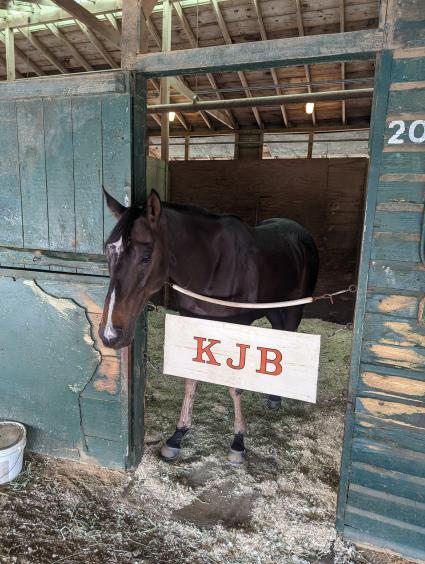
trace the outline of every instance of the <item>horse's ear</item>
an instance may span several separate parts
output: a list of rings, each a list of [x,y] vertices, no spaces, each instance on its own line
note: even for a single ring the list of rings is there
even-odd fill
[[[104,197],[105,195],[106,202],[108,207],[112,213],[115,217],[115,218],[119,219],[126,210],[126,207],[121,204],[107,192],[105,188],[102,186]]]
[[[146,216],[149,222],[155,225],[158,223],[161,212],[161,202],[159,194],[153,189],[152,189],[150,194],[146,202]]]

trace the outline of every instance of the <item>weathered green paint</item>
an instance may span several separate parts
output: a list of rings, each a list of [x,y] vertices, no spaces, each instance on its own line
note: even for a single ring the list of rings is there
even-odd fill
[[[1,148],[0,169],[0,179],[1,183],[0,198],[0,244],[10,244],[18,246],[22,246],[23,239],[22,228],[21,196],[20,191],[18,151],[16,111],[16,105],[13,101],[0,104],[0,144]]]
[[[404,54],[399,42],[412,48],[423,45],[425,22],[410,17],[423,9],[423,2],[398,0],[388,4],[388,18],[396,19],[394,27],[389,27],[387,38],[390,49],[382,54],[387,61],[379,67],[375,95],[378,111],[374,112],[371,145],[371,164],[367,197],[365,234],[363,242],[352,368],[338,508],[338,528],[346,537],[359,542],[375,544],[418,559],[425,559],[425,348],[424,290],[425,286],[424,237],[425,143],[419,141],[422,125],[415,132],[416,140],[408,135],[412,121],[425,119],[423,102],[425,95],[423,70],[425,63],[425,50]],[[392,120],[401,120],[406,126],[400,143],[388,142],[399,128],[388,128]],[[396,58],[392,60],[392,45],[396,50]],[[395,27],[395,38],[390,34]]]
[[[0,224],[0,291],[2,298],[0,321],[0,332],[8,334],[0,353],[5,367],[0,384],[0,417],[18,419],[29,427],[29,449],[121,468],[131,468],[140,461],[143,443],[144,350],[146,343],[145,319],[141,318],[136,329],[135,345],[120,353],[104,347],[97,333],[108,285],[108,271],[103,251],[104,238],[115,223],[109,213],[105,214],[101,189],[102,183],[125,204],[144,199],[146,192],[146,148],[145,79],[130,77],[130,73],[120,73],[106,79],[93,75],[93,85],[80,76],[67,77],[68,82],[47,79],[33,84],[40,97],[25,95],[21,85],[16,86],[16,101],[9,101],[13,85],[4,90],[0,84],[0,96],[7,100],[0,105],[0,144],[9,148],[0,166],[0,182],[5,188],[0,195],[0,211],[10,214]],[[14,228],[7,227],[8,220]]]

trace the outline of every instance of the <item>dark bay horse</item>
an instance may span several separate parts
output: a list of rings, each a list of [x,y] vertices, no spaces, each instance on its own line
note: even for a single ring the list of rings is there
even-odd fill
[[[136,320],[141,313],[148,299],[169,281],[200,294],[235,302],[265,303],[298,299],[311,296],[316,283],[318,268],[318,251],[310,234],[300,225],[288,219],[269,219],[252,228],[235,216],[214,214],[191,205],[162,203],[157,193],[153,190],[143,205],[126,208],[105,191],[107,205],[118,221],[106,243],[106,252],[110,273],[110,284],[104,307],[99,333],[105,346],[118,349],[129,345],[133,339]],[[200,301],[177,293],[175,299],[178,311],[184,315],[249,325],[256,319],[266,316],[274,329],[296,331],[302,318],[303,306],[263,310],[245,310],[221,306]],[[178,457],[182,439],[189,429],[197,381],[186,378],[182,408],[175,432],[162,447],[161,455],[170,460]],[[245,424],[241,411],[241,391],[231,387],[230,394],[234,402],[235,414],[234,439],[229,452],[229,461],[236,464],[243,461],[245,453],[244,442]],[[270,407],[278,407],[281,398],[269,396]]]

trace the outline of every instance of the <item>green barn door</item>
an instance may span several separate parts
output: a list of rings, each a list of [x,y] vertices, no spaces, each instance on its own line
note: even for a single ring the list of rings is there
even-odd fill
[[[18,420],[27,426],[30,450],[123,468],[137,464],[142,452],[143,379],[142,348],[144,339],[143,320],[139,323],[135,346],[120,352],[105,348],[98,336],[98,326],[108,285],[108,272],[103,253],[103,244],[115,222],[103,201],[102,184],[125,205],[144,196],[144,151],[135,154],[134,146],[137,140],[142,147],[144,131],[141,109],[134,102],[134,81],[129,73],[111,72],[46,79],[30,79],[0,86],[0,145],[3,151],[0,166],[0,352],[2,363],[0,386],[0,418]],[[136,136],[133,131],[137,113],[139,128]]]
[[[350,539],[387,548],[414,558],[425,559],[425,244],[424,226],[425,176],[425,14],[423,2],[407,2],[399,0],[388,5],[388,30],[393,33],[381,58],[377,74],[371,140],[371,164],[368,188],[365,229],[356,317],[352,371],[342,467],[338,514],[338,528]]]

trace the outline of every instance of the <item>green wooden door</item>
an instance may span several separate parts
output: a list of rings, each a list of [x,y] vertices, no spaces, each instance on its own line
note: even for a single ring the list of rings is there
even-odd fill
[[[354,341],[353,359],[339,497],[338,528],[347,537],[356,541],[381,546],[418,559],[425,559],[425,256],[424,224],[425,176],[425,16],[423,3],[398,1],[390,16],[394,35],[381,58],[377,75],[371,138],[371,160]]]
[[[30,79],[0,86],[0,145],[3,149],[0,165],[0,323],[2,370],[0,382],[0,418],[18,420],[27,425],[30,449],[55,455],[96,462],[108,466],[124,468],[137,464],[142,452],[143,379],[142,348],[144,336],[142,320],[139,325],[134,346],[119,353],[105,348],[98,337],[97,330],[108,285],[108,272],[103,253],[104,242],[115,222],[103,201],[102,184],[125,205],[145,192],[141,176],[135,186],[134,169],[143,170],[144,152],[135,160],[133,127],[134,119],[134,81],[129,73],[113,72],[79,75],[49,79]]]

